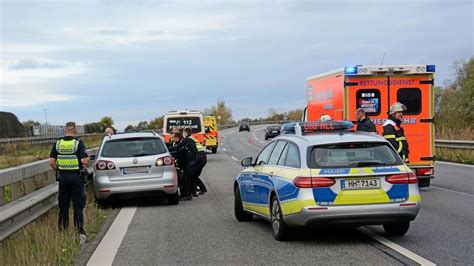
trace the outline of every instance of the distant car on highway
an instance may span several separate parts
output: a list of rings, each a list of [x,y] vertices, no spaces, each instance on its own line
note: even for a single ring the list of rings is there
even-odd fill
[[[315,122],[297,123],[295,135],[283,135],[273,140],[263,148],[255,160],[251,157],[243,158],[242,165],[249,168],[242,171],[236,178],[234,185],[235,204],[234,209],[236,219],[240,221],[249,221],[255,215],[271,222],[275,239],[284,240],[288,238],[291,227],[345,224],[357,226],[364,225],[382,225],[388,235],[403,235],[408,231],[411,221],[415,219],[420,209],[420,196],[416,176],[402,160],[388,141],[378,135],[367,133],[356,133],[351,130],[353,124],[348,121],[329,121],[327,122]]]
[[[273,138],[279,135],[280,135],[280,126],[276,125],[269,125],[265,130],[265,140],[268,140],[269,138]]]
[[[243,131],[244,130],[251,132],[250,131],[250,125],[246,122],[241,122],[239,126],[239,132]]]
[[[164,143],[160,136],[154,132],[148,133],[131,133],[119,134],[105,137],[101,145],[98,155],[92,158],[94,161],[94,172],[93,176],[94,190],[95,197],[101,205],[107,205],[109,201],[116,197],[158,196],[168,198],[169,204],[178,204],[178,191],[177,174],[173,160]]]

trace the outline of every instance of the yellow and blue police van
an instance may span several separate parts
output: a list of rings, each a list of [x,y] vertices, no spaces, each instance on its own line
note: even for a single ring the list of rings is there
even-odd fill
[[[234,184],[235,203],[234,208],[235,216],[238,221],[248,221],[257,216],[271,222],[275,240],[286,240],[292,227],[344,224],[353,226],[370,225],[382,225],[388,235],[403,235],[408,231],[410,224],[416,217],[420,208],[420,195],[416,175],[403,161],[386,139],[373,133],[361,132],[354,132],[352,122],[331,120],[323,122],[307,122],[295,123],[295,134],[288,134],[278,137],[267,144],[255,159],[248,157],[242,159],[241,166],[248,167],[236,177]]]

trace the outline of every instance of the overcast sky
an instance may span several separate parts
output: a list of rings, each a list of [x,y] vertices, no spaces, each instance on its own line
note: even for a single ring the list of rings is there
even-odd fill
[[[436,83],[440,84],[453,77],[452,62],[473,56],[473,1],[205,1],[65,1],[1,1],[0,92],[0,110],[15,113],[21,121],[31,119],[44,122],[44,109],[48,110],[48,123],[61,124],[71,120],[81,124],[98,120],[105,115],[111,115],[119,128],[161,115],[168,110],[185,109],[202,109],[215,105],[218,99],[224,99],[233,111],[234,118],[265,116],[272,107],[281,112],[303,107],[305,103],[305,77],[350,65],[379,65],[385,52],[384,64],[436,64],[437,70]]]

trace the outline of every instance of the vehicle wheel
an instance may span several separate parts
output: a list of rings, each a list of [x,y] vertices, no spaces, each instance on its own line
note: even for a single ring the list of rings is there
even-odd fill
[[[168,196],[168,205],[178,205],[179,203],[179,194],[177,191],[176,193]]]
[[[430,183],[431,179],[429,178],[421,178],[423,179],[418,179],[418,185],[420,188],[425,187],[429,187],[430,185]]]
[[[213,154],[217,153],[217,148],[213,148],[211,149]]]
[[[99,209],[107,209],[111,206],[110,205],[109,201],[105,199],[101,199],[95,198],[96,202],[97,205]]]
[[[237,186],[235,193],[234,194],[234,213],[237,220],[241,222],[245,221],[249,221],[253,218],[253,214],[246,212],[243,208],[242,202],[240,194],[240,190]]]
[[[410,222],[402,222],[400,223],[396,223],[384,224],[383,227],[385,231],[388,235],[397,236],[401,236],[405,234],[406,234],[409,229],[410,225]]]
[[[289,230],[283,219],[283,217],[279,203],[276,196],[274,196],[271,201],[271,221],[273,232],[274,238],[278,241],[284,241],[288,239],[289,231],[288,233]]]

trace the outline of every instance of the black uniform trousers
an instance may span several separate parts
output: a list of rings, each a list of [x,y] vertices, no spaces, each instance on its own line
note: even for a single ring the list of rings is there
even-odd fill
[[[74,224],[76,229],[80,233],[85,233],[83,228],[84,222],[83,210],[85,206],[86,202],[86,197],[83,180],[79,172],[64,172],[60,171],[59,176],[59,193],[58,197],[59,213],[59,219],[58,224],[60,229],[67,229],[69,225],[69,213],[70,203],[72,199],[73,204],[74,214]]]
[[[195,160],[191,161],[189,164],[187,169],[189,174],[191,178],[192,184],[190,187],[191,188],[191,192],[195,193],[196,191],[196,186],[199,186],[201,192],[207,192],[207,189],[203,182],[199,177],[201,174],[204,167],[207,163],[207,159],[206,154],[201,153],[197,155]]]

